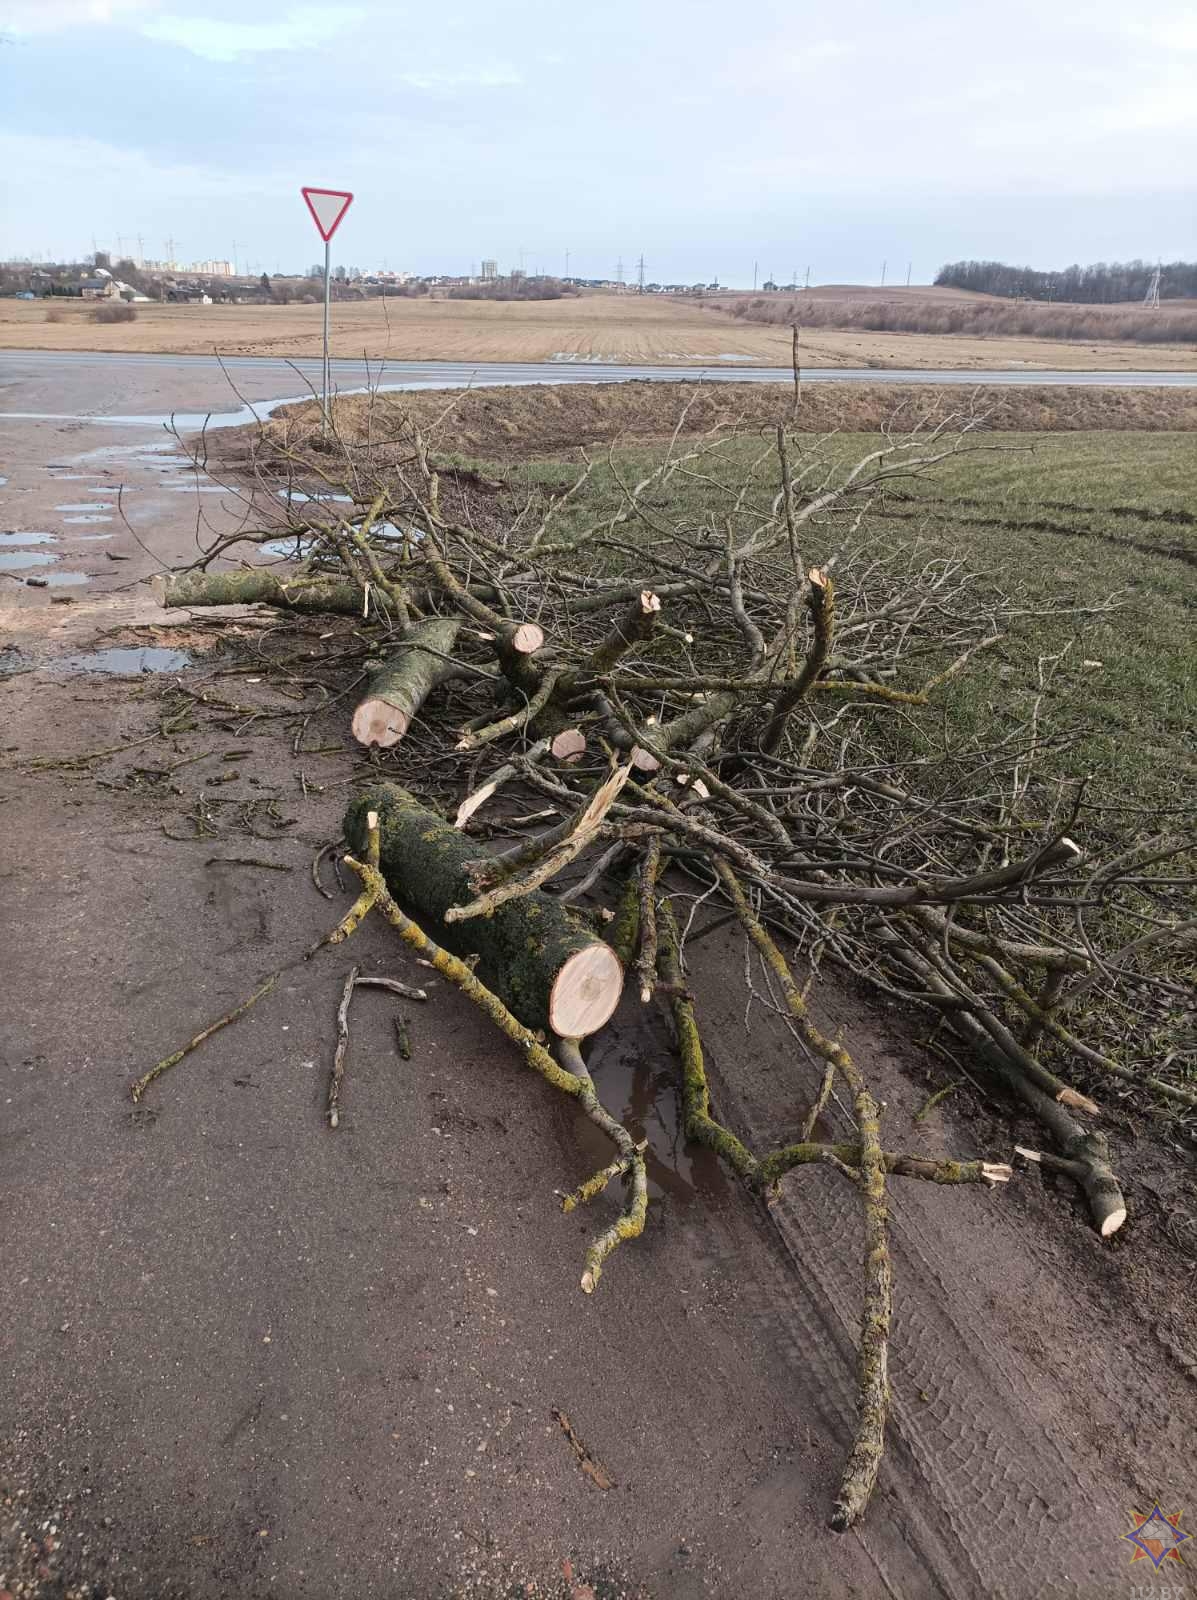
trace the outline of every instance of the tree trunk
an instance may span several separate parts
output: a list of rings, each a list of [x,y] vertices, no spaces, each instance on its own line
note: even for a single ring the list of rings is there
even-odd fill
[[[368,693],[358,705],[351,724],[355,738],[365,746],[392,747],[402,739],[429,694],[455,670],[450,660],[460,624],[454,620],[436,619],[415,626],[394,654],[374,675]]]
[[[381,868],[393,895],[436,941],[460,956],[478,956],[477,975],[526,1026],[571,1038],[586,1037],[606,1024],[617,1006],[623,987],[623,969],[615,952],[547,894],[536,890],[498,906],[490,916],[445,924],[443,915],[451,906],[468,904],[477,895],[470,874],[471,864],[490,859],[477,842],[463,835],[397,785],[379,784],[351,801],[345,817],[345,836],[356,853],[366,850],[368,812],[377,811],[380,820]]]
[[[297,611],[359,614],[363,608],[362,590],[354,583],[320,579],[284,577],[266,567],[215,573],[198,571],[158,574],[151,580],[155,598],[164,607],[206,606],[263,603]]]

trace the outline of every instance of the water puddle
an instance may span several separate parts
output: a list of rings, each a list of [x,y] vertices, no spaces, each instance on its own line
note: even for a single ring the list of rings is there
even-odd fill
[[[52,664],[51,670],[58,672],[79,672],[89,674],[134,675],[145,673],[170,673],[180,671],[190,664],[191,656],[184,651],[162,647],[112,647],[61,658]]]
[[[8,476],[0,475],[0,487],[5,486],[9,481],[7,477]]]
[[[53,564],[60,558],[54,554],[32,550],[17,550],[10,552],[4,549],[0,554],[0,572],[16,571]]]
[[[284,559],[306,559],[312,552],[319,541],[305,534],[289,534],[263,543],[258,548],[263,554]],[[399,543],[406,539],[413,543],[419,543],[424,536],[421,530],[414,528],[405,531],[392,523],[386,522],[375,526],[372,531],[372,538]],[[361,531],[362,524],[350,524],[354,531]]]
[[[90,514],[86,515],[65,516],[63,520],[65,524],[80,525],[89,525],[112,522],[113,518],[108,515],[101,515]]]
[[[45,582],[52,587],[81,586],[91,581],[90,575],[74,571],[50,572],[45,575]]]
[[[74,534],[70,536],[72,542],[87,542],[106,541],[114,536],[110,533],[92,533],[88,534]]]
[[[330,502],[352,504],[354,498],[348,495],[331,493],[322,493],[318,491],[311,493],[295,489],[281,488],[276,491],[277,496],[287,504],[326,501]]]
[[[0,677],[21,673],[31,670],[33,664],[30,658],[13,646],[0,646]]]
[[[284,559],[304,559],[312,552],[314,541],[294,536],[289,536],[265,542],[258,547],[262,554]]]
[[[22,546],[39,545],[54,542],[56,538],[54,534],[47,532],[42,532],[11,530],[5,530],[0,536],[5,540],[4,549],[9,549],[15,546]]]
[[[58,513],[86,513],[107,512],[113,510],[113,503],[106,501],[83,502],[62,504],[53,507]]]
[[[721,1204],[730,1194],[728,1179],[714,1153],[704,1146],[687,1144],[681,1131],[677,1067],[662,1024],[649,1025],[639,1014],[638,1004],[633,1024],[621,1026],[618,1019],[593,1042],[586,1061],[602,1101],[638,1141],[648,1139],[646,1161],[650,1201],[665,1198],[687,1205],[698,1201]],[[573,1113],[574,1134],[582,1151],[583,1177],[604,1167],[612,1158],[612,1145],[584,1114]]]

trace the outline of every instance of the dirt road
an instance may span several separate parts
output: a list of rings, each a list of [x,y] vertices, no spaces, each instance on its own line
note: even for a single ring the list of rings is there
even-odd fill
[[[790,329],[751,325],[693,301],[627,294],[520,303],[410,299],[338,302],[333,309],[333,352],[343,358],[396,361],[519,362],[685,366],[725,364],[789,366],[791,356]],[[136,323],[98,326],[89,320],[91,308],[82,302],[52,308],[59,321],[47,322],[45,304],[0,300],[0,347],[52,350],[91,350],[285,356],[312,359],[320,354],[322,305],[259,306],[139,305]],[[1197,370],[1193,347],[1007,338],[808,330],[802,341],[803,367],[1119,370]]]
[[[365,997],[354,1015],[343,1128],[331,1135],[320,1120],[338,994],[348,962],[424,982],[381,926],[365,927],[347,951],[295,959],[342,909],[316,895],[307,870],[317,845],[335,838],[355,760],[341,708],[317,708],[295,755],[296,711],[252,665],[258,627],[204,629],[177,613],[161,635],[136,630],[153,614],[132,581],[237,510],[172,461],[158,434],[74,423],[6,426],[5,525],[55,534],[63,568],[97,572],[65,607],[32,590],[33,606],[0,609],[4,878],[0,930],[7,1002],[0,1025],[4,1250],[0,1263],[0,1584],[16,1596],[291,1597],[570,1595],[564,1568],[601,1595],[768,1600],[791,1595],[1107,1600],[1194,1591],[1191,1567],[1152,1574],[1123,1541],[1131,1508],[1194,1512],[1197,1392],[1178,1352],[1134,1302],[1135,1257],[1155,1250],[1131,1169],[1131,1221],[1111,1248],[1095,1240],[1069,1193],[1024,1173],[1005,1193],[894,1186],[897,1307],[890,1453],[865,1527],[838,1537],[824,1523],[849,1431],[860,1231],[851,1193],[821,1168],[792,1179],[770,1217],[678,1140],[662,1023],[627,1005],[591,1061],[604,1094],[652,1139],[653,1203],[646,1237],[618,1251],[593,1299],[577,1292],[582,1246],[607,1209],[563,1217],[554,1200],[605,1158],[573,1116],[447,991],[411,1008],[412,1061],[396,1057],[389,998]],[[715,937],[697,947],[693,982],[706,1011],[720,1111],[743,1131],[795,1129],[813,1077],[775,1016],[756,1007],[746,1034],[738,950]],[[915,1124],[929,1086],[927,1061],[859,994],[825,998],[822,1021],[842,1027],[872,1074],[894,1142],[920,1151],[999,1154],[994,1123],[939,1110]],[[276,992],[131,1106],[128,1081],[288,961]],[[79,654],[146,643],[189,651],[192,665],[128,681],[82,671]],[[157,737],[182,688],[287,715],[262,721],[212,706]],[[580,1467],[552,1410],[558,1408],[615,1484],[604,1491]],[[114,512],[64,511],[119,480],[132,533]],[[65,770],[31,763],[121,745],[129,749]],[[81,556],[87,533],[129,563]],[[214,821],[204,838],[186,820],[200,802]]]

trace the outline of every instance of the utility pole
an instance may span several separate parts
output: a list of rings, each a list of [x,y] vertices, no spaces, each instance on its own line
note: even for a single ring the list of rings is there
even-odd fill
[[[570,250],[566,249],[564,254],[565,268],[565,279],[568,280],[570,275]]]
[[[908,265],[906,277],[906,287],[909,288],[911,283],[912,263],[911,261]]]
[[[797,266],[792,267],[790,283],[793,288],[797,288],[798,279]]]
[[[881,287],[885,286],[886,279],[887,261],[883,260],[881,271]]]
[[[805,272],[805,282],[804,286],[805,290],[809,291],[810,283],[811,267],[808,265]]]
[[[1160,310],[1160,284],[1162,269],[1162,262],[1154,270],[1143,303],[1145,308]]]
[[[758,263],[754,260],[753,283],[753,291],[756,292],[758,284]]]
[[[166,265],[168,270],[173,270],[176,266],[175,259],[176,241],[172,238],[168,238],[165,242],[165,246],[167,258]]]
[[[137,264],[140,269],[144,266],[144,248],[143,235],[137,234],[138,253]]]
[[[624,283],[624,264],[621,256],[617,261],[616,270],[616,281],[621,287]]]
[[[233,254],[234,277],[239,276],[238,267],[238,249],[237,242],[234,238],[232,242]]]
[[[637,263],[638,271],[638,294],[643,295],[645,291],[645,261],[642,253]]]

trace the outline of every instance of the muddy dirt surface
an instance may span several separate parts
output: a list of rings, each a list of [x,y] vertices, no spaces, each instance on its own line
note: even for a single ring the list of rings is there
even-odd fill
[[[889,1454],[864,1528],[837,1537],[825,1523],[851,1427],[861,1228],[850,1189],[823,1168],[791,1176],[771,1213],[757,1207],[701,1153],[679,1148],[664,1023],[630,1000],[591,1053],[600,1090],[653,1144],[648,1232],[616,1253],[592,1299],[577,1290],[585,1240],[614,1214],[612,1198],[565,1217],[555,1201],[606,1158],[593,1133],[442,983],[423,1006],[369,993],[355,999],[341,1129],[321,1122],[340,989],[348,965],[428,983],[383,925],[369,921],[346,947],[299,959],[350,899],[321,899],[308,876],[312,854],[335,837],[358,763],[341,706],[314,715],[294,755],[300,703],[251,665],[261,619],[155,613],[122,570],[59,607],[41,590],[0,612],[1,945],[6,1003],[0,1023],[0,1166],[6,1246],[0,1259],[0,1588],[17,1597],[225,1597],[651,1596],[651,1600],[767,1600],[788,1595],[1103,1599],[1197,1592],[1193,1565],[1130,1563],[1130,1510],[1194,1513],[1197,1362],[1187,1319],[1193,1283],[1193,1175],[1112,1127],[1132,1218],[1111,1246],[1097,1243],[1068,1189],[1022,1171],[1004,1192],[893,1184],[896,1321]],[[693,948],[718,1110],[745,1135],[792,1135],[817,1079],[777,1017],[758,1003],[746,1023],[740,948],[718,933]],[[842,1028],[873,1078],[893,1144],[924,1153],[1007,1156],[1016,1130],[962,1091],[914,1122],[937,1078],[903,1020],[848,992],[824,992],[822,1024]],[[63,469],[84,473],[70,500],[90,500],[97,432],[86,428],[9,455],[6,520],[46,526]],[[130,1105],[129,1081],[287,963],[274,993]],[[167,558],[194,538],[194,506],[137,468],[145,544]],[[135,676],[86,671],[94,650],[130,650]],[[609,1489],[585,1471],[553,1411],[564,1412]],[[411,1061],[395,1051],[395,1006],[410,1017]],[[110,756],[67,767],[37,764],[126,744]]]

